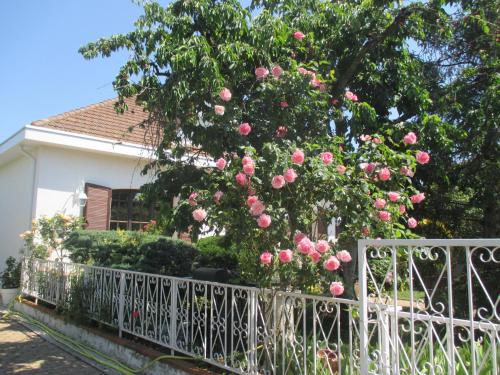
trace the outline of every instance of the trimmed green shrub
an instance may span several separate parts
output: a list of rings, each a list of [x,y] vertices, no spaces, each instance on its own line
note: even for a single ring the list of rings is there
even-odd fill
[[[199,240],[196,244],[196,246],[200,252],[196,260],[197,266],[202,267],[224,268],[229,271],[236,272],[238,268],[238,249],[228,241],[226,237],[220,236],[214,236],[212,237],[207,237]]]

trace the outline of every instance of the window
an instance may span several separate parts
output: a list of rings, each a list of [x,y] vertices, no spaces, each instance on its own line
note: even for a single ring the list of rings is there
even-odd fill
[[[118,190],[112,190],[110,221],[110,229],[113,230],[121,229],[126,230],[141,230],[155,215],[154,206],[139,199],[139,194],[138,190],[131,190],[122,189]]]

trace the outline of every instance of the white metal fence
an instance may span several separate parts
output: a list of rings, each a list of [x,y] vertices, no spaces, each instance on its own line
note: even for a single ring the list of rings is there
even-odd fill
[[[499,293],[500,277],[500,240],[363,240],[358,243],[359,295],[355,300],[275,291],[113,269],[25,258],[23,269],[23,293],[52,304],[64,307],[81,301],[89,317],[119,330],[182,353],[193,356],[229,371],[242,374],[366,374],[498,374],[500,347]]]

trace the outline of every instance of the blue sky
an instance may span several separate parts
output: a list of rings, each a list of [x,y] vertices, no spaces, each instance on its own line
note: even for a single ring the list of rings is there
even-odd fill
[[[84,60],[78,53],[79,47],[100,37],[132,30],[134,22],[142,12],[142,8],[127,0],[0,0],[0,113],[0,143],[27,123],[69,110],[104,100],[115,96],[111,83],[120,66],[126,61],[128,55],[124,52],[107,59]]]

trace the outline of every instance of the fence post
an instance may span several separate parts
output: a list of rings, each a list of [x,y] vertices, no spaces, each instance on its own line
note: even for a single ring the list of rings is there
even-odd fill
[[[257,324],[256,301],[259,295],[253,290],[249,292],[248,317],[248,336],[249,344],[248,342],[249,352],[248,360],[249,362],[249,374],[257,374],[257,356],[256,352],[257,344]]]
[[[119,298],[119,303],[118,318],[119,336],[121,339],[123,328],[124,314],[125,292],[125,285],[126,281],[125,278],[125,274],[122,270],[120,273]]]
[[[63,265],[61,261],[57,261],[59,262],[56,262],[56,288],[55,299],[56,305],[58,305],[61,298],[62,288],[61,288],[63,281],[63,274],[64,270]]]
[[[363,240],[358,240],[358,276],[360,288],[359,299],[360,312],[359,325],[360,347],[360,374],[368,374],[368,362],[369,358],[368,345],[368,304],[367,279],[365,249],[365,245]]]
[[[177,331],[177,304],[178,280],[171,280],[171,295],[170,299],[171,309],[170,320],[171,318],[170,325],[170,336],[169,340],[172,350],[172,354],[174,354],[174,349],[177,345],[176,335],[177,336],[176,329]]]

